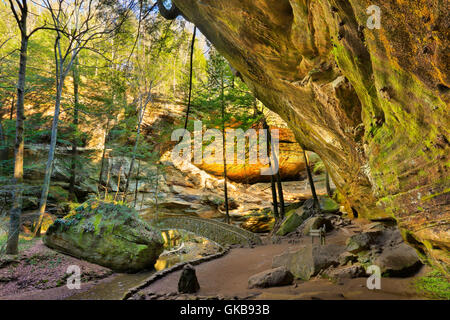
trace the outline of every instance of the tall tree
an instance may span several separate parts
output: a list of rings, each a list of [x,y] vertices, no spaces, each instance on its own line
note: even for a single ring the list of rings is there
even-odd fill
[[[224,203],[227,223],[230,224],[229,207],[228,191],[227,172],[226,151],[225,134],[225,104],[224,85],[225,87],[224,80],[224,71],[222,68],[221,77],[221,104],[222,126],[222,147],[223,167],[224,189]]]
[[[9,0],[10,8],[12,12],[20,31],[20,53],[19,70],[17,84],[16,113],[16,133],[14,149],[14,172],[13,183],[14,185],[12,205],[10,213],[10,224],[6,252],[9,254],[18,254],[18,243],[20,228],[20,219],[22,208],[23,161],[24,147],[24,105],[26,78],[28,51],[28,43],[31,36],[37,31],[43,29],[53,29],[45,24],[28,31],[27,29],[28,25],[28,16],[30,13],[29,5],[27,0]]]
[[[73,73],[72,75],[73,79],[73,90],[74,102],[73,111],[72,132],[73,130],[71,145],[72,145],[71,156],[70,178],[69,185],[69,197],[71,201],[76,199],[75,191],[76,171],[77,162],[77,158],[78,150],[77,152],[78,140],[78,132],[79,110],[79,85],[80,79],[78,61],[78,57],[74,58]]]

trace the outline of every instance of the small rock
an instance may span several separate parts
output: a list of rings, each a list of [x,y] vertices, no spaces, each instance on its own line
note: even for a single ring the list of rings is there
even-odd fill
[[[200,286],[197,279],[195,269],[192,265],[188,264],[186,264],[183,268],[178,284],[178,292],[183,293],[193,293],[197,292],[200,288]]]
[[[366,273],[364,269],[361,265],[354,265],[346,267],[335,269],[329,272],[328,275],[330,277],[337,280],[341,280],[347,278],[353,278],[362,277],[366,275]]]

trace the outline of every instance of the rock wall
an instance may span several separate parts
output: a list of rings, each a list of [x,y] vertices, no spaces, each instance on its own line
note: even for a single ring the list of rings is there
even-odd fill
[[[408,241],[433,261],[448,267],[450,242],[449,126],[450,74],[449,42],[450,18],[449,2],[445,0],[319,0],[173,0],[188,21],[193,22],[241,74],[242,78],[262,102],[286,121],[301,145],[317,153],[322,158],[350,212],[372,219],[395,218]],[[381,10],[381,28],[371,30],[366,27],[369,16],[366,11],[370,5],[377,5]]]

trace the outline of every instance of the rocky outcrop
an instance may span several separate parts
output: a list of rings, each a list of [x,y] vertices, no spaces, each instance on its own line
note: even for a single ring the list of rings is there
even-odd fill
[[[159,232],[153,229],[138,217],[138,212],[126,206],[103,202],[91,201],[85,203],[63,219],[57,219],[48,229],[43,240],[47,246],[60,252],[104,266],[119,272],[136,272],[146,269],[151,269],[159,256],[163,251],[163,241]]]
[[[422,264],[417,253],[412,247],[407,245],[403,240],[399,231],[395,228],[385,228],[380,230],[373,230],[356,234],[347,239],[347,255],[341,255],[340,259],[341,263],[346,262],[355,262],[355,259],[364,266],[375,265],[379,267],[384,276],[409,276],[417,271],[421,268]]]
[[[330,278],[338,281],[341,280],[348,278],[356,278],[366,276],[366,273],[364,269],[361,265],[350,265],[352,266],[347,266],[342,268],[334,269],[333,269],[326,273]]]
[[[448,266],[450,262],[448,251],[450,247],[449,216],[449,140],[448,125],[450,121],[448,106],[450,99],[449,30],[450,12],[444,9],[446,1],[422,0],[418,1],[350,0],[341,1],[269,0],[223,0],[211,1],[189,0],[172,0],[188,21],[192,21],[228,60],[260,100],[284,119],[293,131],[300,144],[319,154],[337,187],[348,212],[370,218],[395,218],[408,242],[426,253],[431,260]],[[381,29],[369,29],[367,8],[376,4],[381,12]]]

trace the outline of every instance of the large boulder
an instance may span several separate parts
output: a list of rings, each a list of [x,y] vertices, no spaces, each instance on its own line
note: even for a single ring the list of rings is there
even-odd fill
[[[72,213],[62,219],[57,219],[48,229],[43,240],[47,246],[56,250],[112,269],[119,272],[134,272],[152,268],[158,257],[163,252],[163,240],[160,233],[152,228],[138,217],[137,211],[124,205],[98,201],[88,201],[79,207]]]
[[[264,288],[271,287],[288,285],[292,283],[294,279],[292,273],[283,266],[276,268],[267,270],[257,274],[249,278],[248,283],[248,288]]]
[[[337,280],[341,280],[345,279],[362,277],[366,276],[366,273],[364,268],[360,265],[356,264],[357,265],[346,266],[342,268],[333,269],[326,273],[332,279]]]
[[[321,271],[331,266],[335,266],[339,265],[339,257],[344,251],[346,247],[335,244],[329,244],[327,245],[307,245],[295,251],[288,251],[280,255],[274,257],[272,265],[273,268],[284,266],[297,278],[308,280],[313,276],[317,275]]]
[[[409,276],[415,273],[421,268],[422,264],[416,251],[405,243],[403,243],[394,247],[388,247],[383,249],[382,253],[377,256],[373,261],[373,264],[379,266],[383,275],[388,276]]]

